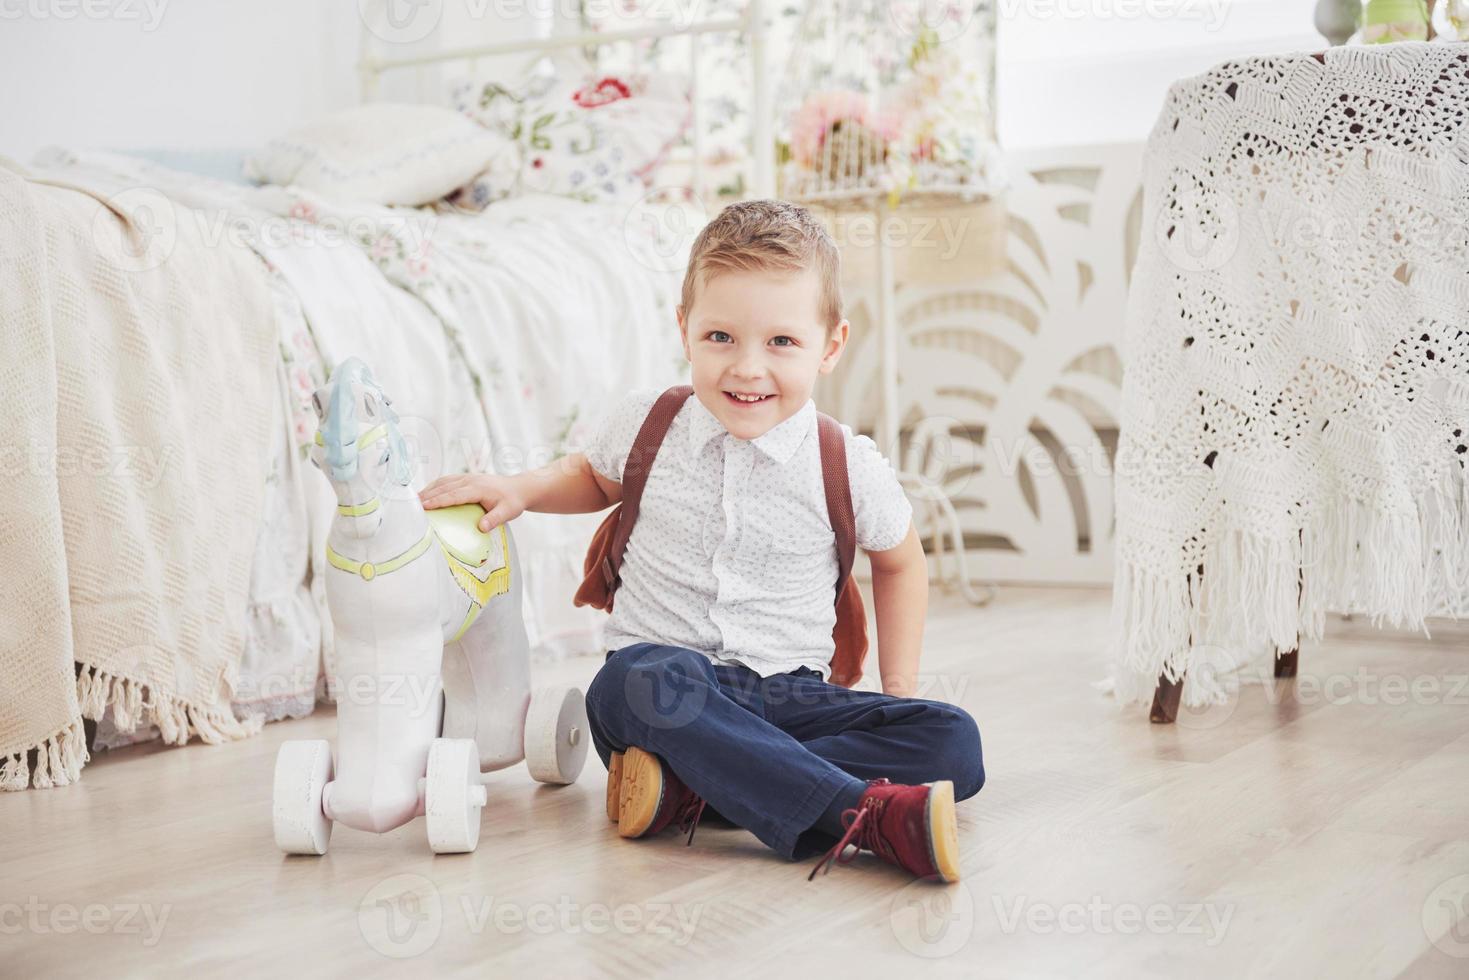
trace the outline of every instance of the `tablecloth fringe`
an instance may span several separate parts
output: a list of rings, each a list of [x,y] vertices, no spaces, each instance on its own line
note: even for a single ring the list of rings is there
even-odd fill
[[[1369,615],[1374,626],[1428,630],[1427,617],[1469,615],[1469,486],[1456,463],[1450,462],[1417,498],[1412,512],[1386,511],[1372,502],[1353,500],[1320,511],[1297,530],[1286,529],[1269,537],[1236,529],[1206,544],[1201,578],[1179,563],[1166,568],[1119,558],[1114,585],[1112,673],[1119,701],[1140,701],[1149,698],[1160,674],[1174,681],[1189,670],[1183,703],[1191,707],[1223,702],[1228,693],[1218,674],[1246,665],[1266,643],[1281,651],[1322,637],[1328,611]],[[1190,669],[1203,664],[1210,668],[1202,672]]]

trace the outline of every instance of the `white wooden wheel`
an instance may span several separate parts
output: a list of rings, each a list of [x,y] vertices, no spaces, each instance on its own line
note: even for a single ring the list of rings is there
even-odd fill
[[[425,784],[425,814],[430,847],[436,853],[463,853],[475,850],[479,838],[481,812],[487,800],[486,786],[481,782],[478,747],[473,739],[437,738],[430,746]]]
[[[273,823],[275,844],[285,853],[319,855],[326,854],[333,824],[323,810],[323,792],[333,776],[333,762],[330,743],[325,740],[291,740],[282,744],[277,755],[273,786]]]
[[[585,763],[589,741],[584,696],[578,688],[566,686],[551,686],[533,690],[525,724],[524,747],[527,767],[534,779],[543,783],[570,784],[576,780]]]

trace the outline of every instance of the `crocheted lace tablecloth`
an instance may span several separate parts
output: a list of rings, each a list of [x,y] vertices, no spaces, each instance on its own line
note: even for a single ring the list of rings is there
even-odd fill
[[[1222,673],[1322,634],[1326,612],[1358,612],[1397,626],[1423,627],[1425,617],[1469,613],[1469,496],[1464,475],[1469,443],[1469,44],[1404,43],[1233,61],[1173,85],[1147,144],[1142,241],[1127,308],[1121,434],[1116,467],[1116,565],[1112,678],[1121,701],[1146,700],[1160,675],[1186,675],[1184,704],[1201,705],[1223,699]]]

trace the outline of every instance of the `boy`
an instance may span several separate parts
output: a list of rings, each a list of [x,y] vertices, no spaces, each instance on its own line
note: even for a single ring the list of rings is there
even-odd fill
[[[812,387],[835,367],[849,335],[839,292],[839,256],[832,239],[805,209],[775,200],[731,204],[703,229],[692,247],[677,317],[694,392],[674,419],[647,479],[607,629],[608,658],[586,692],[593,744],[609,769],[608,812],[624,837],[651,836],[676,821],[692,830],[706,804],[790,859],[829,850],[817,870],[855,844],[922,878],[959,879],[954,801],[977,793],[984,781],[978,726],[961,708],[913,697],[927,598],[926,564],[903,489],[872,441],[844,427],[857,539],[872,561],[881,695],[829,685],[838,561],[824,496]],[[479,501],[487,530],[524,512],[597,512],[621,501],[623,465],[658,389],[626,394],[613,405],[585,451],[517,476],[463,475],[438,479],[420,494],[425,508]]]

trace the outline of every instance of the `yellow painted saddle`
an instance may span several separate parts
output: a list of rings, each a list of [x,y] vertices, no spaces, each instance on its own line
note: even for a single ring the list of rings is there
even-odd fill
[[[406,565],[427,550],[433,538],[437,538],[449,569],[457,585],[472,600],[465,619],[450,641],[459,640],[491,598],[509,592],[512,574],[508,533],[503,523],[498,529],[500,562],[483,580],[474,571],[485,566],[494,552],[495,531],[482,532],[477,525],[486,512],[479,503],[470,503],[425,511],[430,528],[418,543],[398,556],[377,564],[355,560],[339,554],[328,543],[327,556],[331,565],[369,581]]]
[[[450,642],[461,637],[491,598],[509,591],[511,580],[511,566],[508,534],[504,524],[489,532],[480,531],[478,524],[486,512],[478,502],[426,510],[433,533],[437,536],[450,571],[459,587],[472,600],[465,619]],[[481,568],[489,561],[494,549],[494,537],[499,539],[500,565],[482,580],[471,570]]]

